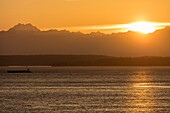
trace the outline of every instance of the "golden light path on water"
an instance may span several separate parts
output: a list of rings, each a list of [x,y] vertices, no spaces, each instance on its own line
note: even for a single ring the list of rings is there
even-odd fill
[[[153,79],[152,76],[144,75],[146,74],[140,74],[142,75],[138,74],[140,75],[135,75],[131,76],[130,80],[132,81],[136,81],[137,82],[133,83],[131,93],[133,96],[132,95],[130,99],[133,100],[127,104],[131,105],[129,106],[135,106],[131,108],[127,108],[129,109],[129,111],[137,112],[141,111],[139,112],[151,112],[152,110],[151,108],[154,106],[158,105],[157,104],[154,100],[157,98],[155,97],[154,96],[154,89],[153,89],[149,87],[139,87],[143,85],[140,84],[147,83],[145,84],[149,83],[149,81]],[[137,72],[140,73],[147,73],[144,71],[140,71],[142,72]]]
[[[136,83],[134,87],[149,88],[170,88],[170,86],[166,86],[162,85],[159,83],[138,83],[137,85]]]

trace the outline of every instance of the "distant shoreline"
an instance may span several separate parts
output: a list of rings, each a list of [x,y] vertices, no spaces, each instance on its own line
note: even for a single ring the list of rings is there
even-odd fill
[[[12,67],[17,66],[30,66],[35,67],[39,66],[40,67],[64,66],[170,66],[170,57],[160,57],[154,56],[136,57],[117,57],[98,55],[0,55],[0,66],[8,66]]]

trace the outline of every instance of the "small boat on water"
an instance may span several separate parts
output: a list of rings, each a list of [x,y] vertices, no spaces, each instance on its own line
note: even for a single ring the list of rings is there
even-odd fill
[[[9,73],[31,73],[31,70],[30,72],[29,68],[26,70],[12,70],[6,71]]]

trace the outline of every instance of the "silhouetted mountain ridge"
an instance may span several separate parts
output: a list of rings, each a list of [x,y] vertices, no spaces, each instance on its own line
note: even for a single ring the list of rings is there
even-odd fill
[[[8,31],[4,31],[0,32],[0,55],[25,55],[54,54],[63,55],[67,54],[74,55],[97,55],[120,56],[170,56],[170,52],[169,50],[170,46],[169,41],[170,43],[170,26],[163,29],[155,31],[154,33],[146,34],[131,31],[119,33],[106,34],[99,32],[93,32],[89,34],[85,34],[80,32],[71,32],[67,30],[55,30],[41,31],[33,25],[29,24],[18,24],[12,28]]]
[[[22,24],[20,23],[16,25],[8,30],[9,32],[14,31],[40,31],[37,27],[32,25],[33,24]]]

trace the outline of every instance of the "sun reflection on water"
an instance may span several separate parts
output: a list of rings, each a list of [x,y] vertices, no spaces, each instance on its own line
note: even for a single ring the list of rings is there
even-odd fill
[[[132,101],[128,104],[133,107],[129,107],[129,111],[137,112],[141,111],[139,112],[153,112],[153,107],[156,106],[156,102],[155,101],[156,99],[154,95],[155,95],[154,93],[154,89],[148,86],[149,83],[150,85],[150,82],[152,78],[152,77],[148,75],[143,75],[144,74],[140,75],[135,75],[131,77],[131,81],[133,81],[132,89],[131,94],[132,95],[130,100]]]

